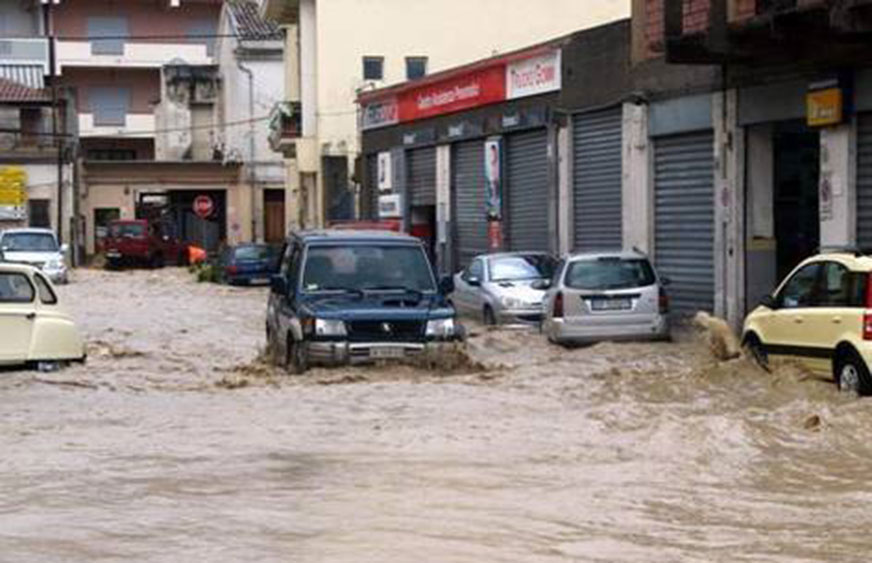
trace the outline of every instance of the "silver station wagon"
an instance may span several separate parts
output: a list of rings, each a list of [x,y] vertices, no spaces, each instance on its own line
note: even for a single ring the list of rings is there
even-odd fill
[[[544,282],[549,286],[544,305],[543,331],[552,342],[563,344],[579,344],[610,340],[669,339],[667,280],[659,278],[647,257],[639,252],[628,252],[575,254],[564,259],[558,267],[552,282]]]

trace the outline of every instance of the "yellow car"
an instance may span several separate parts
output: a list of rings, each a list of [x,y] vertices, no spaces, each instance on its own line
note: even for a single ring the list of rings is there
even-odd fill
[[[9,263],[0,263],[0,365],[10,365],[51,362],[85,361],[85,351],[83,341],[71,317],[60,308],[57,295],[50,281],[42,272],[31,266]]]
[[[834,378],[841,389],[863,395],[872,394],[872,378],[868,367],[872,361],[872,271],[872,257],[840,251],[829,254],[821,254],[808,259],[795,268],[773,295],[765,297],[757,308],[746,317],[743,332],[743,342],[758,362],[766,368],[771,357],[795,359],[816,374]]]

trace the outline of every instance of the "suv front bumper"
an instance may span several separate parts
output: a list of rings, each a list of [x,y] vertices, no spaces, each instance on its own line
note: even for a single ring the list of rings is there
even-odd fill
[[[381,361],[402,361],[437,352],[453,344],[449,341],[435,341],[423,343],[395,342],[363,342],[331,341],[310,341],[305,343],[307,360],[312,365],[325,365],[329,366],[366,364]]]

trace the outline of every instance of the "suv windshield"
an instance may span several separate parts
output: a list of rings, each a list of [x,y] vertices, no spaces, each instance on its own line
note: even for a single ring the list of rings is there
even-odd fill
[[[110,227],[110,236],[118,238],[119,237],[142,237],[145,233],[145,226],[137,223],[130,223],[126,224],[115,224]]]
[[[58,246],[56,240],[52,234],[46,233],[10,233],[3,236],[0,245],[7,251],[53,252],[58,251]]]
[[[434,291],[435,287],[431,267],[422,248],[415,246],[403,246],[356,244],[344,246],[310,246],[307,253],[303,278],[303,291],[310,292],[337,290],[361,291],[370,290],[407,289],[417,291]]]
[[[489,260],[490,281],[497,282],[551,278],[554,270],[554,260],[547,255],[535,254],[500,257],[496,257]]]
[[[648,260],[642,259],[600,258],[591,260],[580,260],[570,264],[565,279],[565,285],[570,288],[588,290],[601,290],[624,289],[649,286],[655,283],[655,278],[653,270]]]

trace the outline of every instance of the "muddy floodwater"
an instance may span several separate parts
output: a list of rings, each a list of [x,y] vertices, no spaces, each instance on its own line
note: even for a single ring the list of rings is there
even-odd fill
[[[258,360],[263,337],[266,290],[195,284],[183,269],[155,272],[81,272],[60,292],[89,340],[89,363],[56,373],[0,372],[0,561],[211,561],[375,562],[868,561],[872,550],[872,402],[840,395],[831,383],[814,380],[789,367],[769,375],[738,361],[718,365],[699,342],[688,336],[673,344],[605,344],[571,351],[549,346],[534,331],[475,329],[464,359],[430,370],[409,366],[314,371],[304,378],[283,377]]]

